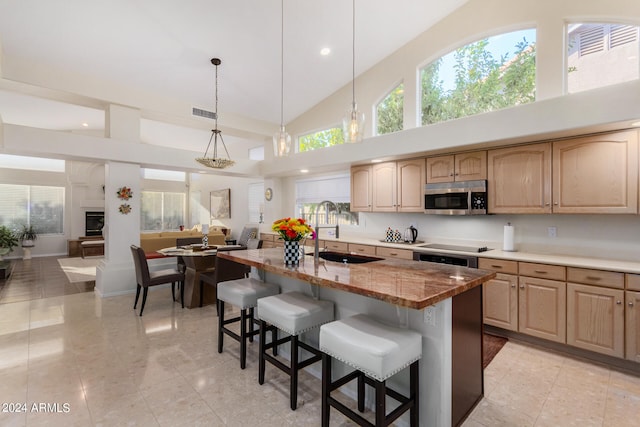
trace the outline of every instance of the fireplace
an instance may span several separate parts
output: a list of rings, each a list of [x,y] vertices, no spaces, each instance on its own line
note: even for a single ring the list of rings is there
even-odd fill
[[[85,214],[85,236],[102,236],[102,229],[104,225],[104,212],[100,211],[86,211]]]

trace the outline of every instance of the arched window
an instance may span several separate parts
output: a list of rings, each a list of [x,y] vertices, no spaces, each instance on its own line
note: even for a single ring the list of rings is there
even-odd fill
[[[403,129],[403,113],[404,91],[403,82],[395,88],[381,101],[376,105],[376,131],[378,135],[399,131]]]
[[[300,136],[298,139],[298,148],[299,152],[310,151],[335,145],[344,144],[344,139],[343,132],[341,127],[336,127],[324,130],[323,130]]]
[[[573,93],[632,80],[639,78],[639,58],[640,54],[639,33],[639,27],[630,25],[595,23],[575,23],[567,26],[567,88],[569,93]]]
[[[421,124],[425,125],[496,110],[535,101],[535,41],[536,33],[533,28],[499,35],[484,39],[459,48],[424,67],[420,72],[421,92]]]

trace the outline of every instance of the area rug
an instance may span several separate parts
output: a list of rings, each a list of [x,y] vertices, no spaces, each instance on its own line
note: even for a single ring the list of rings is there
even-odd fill
[[[483,335],[483,369],[486,368],[493,359],[502,348],[508,340],[505,338],[496,336],[485,333]]]
[[[82,258],[77,257],[73,258],[61,258],[57,260],[70,283],[74,283],[95,281],[96,277],[96,268],[103,258],[102,257],[90,258]]]

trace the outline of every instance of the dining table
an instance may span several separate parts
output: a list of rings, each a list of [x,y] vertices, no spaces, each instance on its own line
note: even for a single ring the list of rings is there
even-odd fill
[[[232,250],[244,249],[244,246],[238,245],[217,245],[204,248],[200,245],[194,245],[176,246],[160,249],[157,252],[165,256],[182,257],[186,266],[184,288],[184,306],[188,308],[196,308],[200,306],[200,275],[204,273],[212,273],[215,269],[216,256],[219,250],[227,251]],[[203,306],[216,303],[216,291],[208,285],[203,288]]]

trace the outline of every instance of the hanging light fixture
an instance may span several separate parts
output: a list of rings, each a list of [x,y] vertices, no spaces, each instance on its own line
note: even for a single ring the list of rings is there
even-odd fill
[[[352,0],[353,9],[352,16],[353,21],[352,32],[352,103],[349,111],[343,120],[343,125],[344,143],[350,143],[361,142],[363,137],[365,117],[363,113],[358,111],[355,96],[355,0]]]
[[[288,156],[291,148],[291,136],[287,133],[285,129],[283,116],[284,94],[284,0],[281,0],[281,112],[280,129],[273,137],[274,156],[279,157]]]
[[[222,136],[222,131],[218,129],[218,67],[221,63],[220,58],[212,58],[211,62],[215,67],[215,109],[214,113],[215,127],[211,132],[212,132],[211,136],[203,157],[194,159],[198,162],[205,166],[216,169],[223,169],[232,166],[236,162],[231,160]],[[217,154],[217,148],[218,138],[220,139],[227,156],[227,158],[219,158]],[[207,153],[209,150],[212,140],[214,143],[212,157],[207,157]]]

